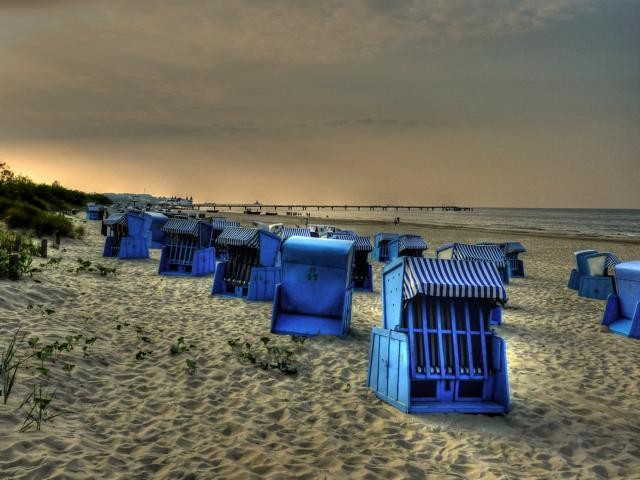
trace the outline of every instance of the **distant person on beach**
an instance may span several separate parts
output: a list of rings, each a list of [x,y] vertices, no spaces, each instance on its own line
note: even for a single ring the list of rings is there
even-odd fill
[[[396,225],[400,224],[400,217],[395,217],[394,221],[394,225]]]

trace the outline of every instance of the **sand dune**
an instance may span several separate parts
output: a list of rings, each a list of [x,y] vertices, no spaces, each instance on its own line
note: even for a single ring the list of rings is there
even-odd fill
[[[61,265],[35,276],[40,281],[0,282],[0,346],[19,328],[46,343],[76,334],[98,338],[85,357],[80,346],[62,355],[45,378],[33,368],[39,361],[30,359],[31,369],[22,368],[8,405],[0,407],[0,477],[14,479],[89,478],[145,479],[150,478],[331,478],[382,479],[423,478],[428,475],[458,478],[640,478],[640,342],[603,332],[599,324],[605,303],[581,298],[565,288],[574,251],[587,246],[615,251],[623,259],[640,258],[640,245],[525,236],[518,237],[530,250],[524,257],[527,278],[514,280],[508,287],[510,298],[499,333],[507,340],[512,410],[507,416],[457,415],[405,415],[377,399],[365,386],[371,325],[381,322],[379,286],[374,294],[355,293],[352,332],[348,338],[313,338],[304,344],[297,376],[259,369],[234,357],[226,341],[237,337],[256,344],[269,332],[271,305],[210,296],[211,278],[168,278],[157,275],[158,251],[148,261],[120,261],[100,258],[102,242],[97,222],[92,222],[84,240],[65,242]],[[50,411],[60,416],[43,425],[41,431],[18,432],[24,415],[18,407],[34,384],[57,390]],[[506,236],[464,230],[400,227],[423,234],[433,248],[442,242],[489,240]],[[119,268],[115,278],[71,272],[78,256]],[[180,336],[195,347],[180,355],[170,355],[170,346]],[[351,226],[366,235],[392,227],[360,223]],[[186,371],[185,358],[195,359],[198,369],[193,376]],[[62,369],[64,362],[77,365],[69,378]],[[379,285],[381,266],[374,266],[375,286]],[[140,351],[152,351],[145,358],[135,359]],[[272,337],[284,344],[289,337]],[[31,351],[25,343],[20,354]]]

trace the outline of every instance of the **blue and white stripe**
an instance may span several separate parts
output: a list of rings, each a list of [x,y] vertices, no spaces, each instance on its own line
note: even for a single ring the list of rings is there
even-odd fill
[[[453,260],[464,260],[489,262],[499,267],[506,267],[506,257],[504,251],[497,245],[474,245],[458,243],[454,243],[451,258]]]
[[[121,224],[123,225],[127,223],[127,214],[125,213],[116,213],[109,215],[109,217],[108,218],[104,220],[104,224],[107,225],[112,225]]]
[[[214,218],[212,221],[212,225],[214,230],[224,230],[225,228],[234,227],[240,227],[240,223],[236,221],[232,221],[224,219],[225,218]]]
[[[418,250],[423,251],[428,249],[428,246],[426,242],[422,237],[415,235],[402,235],[397,238],[398,244],[398,251],[401,252],[405,250]]]
[[[419,294],[424,294],[430,296],[456,298],[478,298],[493,299],[504,303],[509,299],[497,269],[493,264],[482,262],[474,262],[416,257],[404,257],[405,265],[403,283],[403,299],[407,300]]]
[[[285,240],[292,236],[310,237],[311,233],[310,229],[301,227],[283,227],[279,234],[282,239]]]
[[[216,241],[218,245],[237,246],[243,246],[253,248],[259,248],[260,242],[260,230],[255,228],[233,227],[225,228]]]
[[[622,260],[621,260],[615,255],[611,253],[608,253],[605,262],[605,269],[608,268],[612,268],[621,263],[622,263]]]
[[[370,252],[373,250],[371,242],[369,237],[349,233],[345,234],[343,232],[339,232],[332,235],[330,239],[343,240],[349,240],[354,242],[355,250],[358,251],[365,251]]]
[[[162,231],[168,234],[178,234],[185,235],[198,236],[200,231],[200,221],[196,219],[185,219],[173,218],[168,220],[162,228]]]

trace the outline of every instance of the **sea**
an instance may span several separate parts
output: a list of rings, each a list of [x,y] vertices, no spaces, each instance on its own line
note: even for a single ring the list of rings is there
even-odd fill
[[[309,208],[306,212],[296,209],[291,211],[305,216],[308,211],[313,217],[320,217],[327,220],[336,219],[375,220],[392,222],[398,216],[401,223],[410,223],[456,227],[460,226],[497,231],[540,233],[567,236],[585,236],[640,241],[640,209],[562,209],[514,208],[475,208],[470,211],[425,211],[390,208],[386,211],[370,211],[364,208],[359,211],[352,209],[345,210],[340,208],[328,209]],[[282,215],[282,208],[277,211]]]

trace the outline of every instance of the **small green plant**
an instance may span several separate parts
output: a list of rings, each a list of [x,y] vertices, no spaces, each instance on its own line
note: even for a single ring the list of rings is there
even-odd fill
[[[17,351],[17,347],[19,342],[18,337],[20,333],[20,328],[14,334],[6,348],[4,348],[0,354],[0,378],[2,382],[2,391],[3,403],[6,404],[7,402],[15,381],[20,361],[14,361],[14,358]]]
[[[28,411],[25,411],[25,418],[19,431],[24,432],[34,426],[38,432],[41,428],[41,424],[54,418],[59,415],[50,415],[48,412],[49,407],[55,395],[55,391],[51,394],[50,394],[40,386],[34,386],[32,391],[25,399],[20,407],[22,409],[25,405],[29,405]]]
[[[93,265],[91,261],[80,258],[77,259],[78,265],[76,269],[76,273],[98,273],[102,276],[107,276],[111,274],[115,276],[117,272],[117,267],[108,267],[97,263]]]
[[[90,338],[85,338],[85,343],[82,349],[83,349],[83,353],[85,356],[88,355],[90,347],[92,347],[95,342],[97,338],[96,337],[92,337]]]
[[[248,342],[243,342],[239,339],[232,339],[227,341],[228,343],[234,353],[240,358],[248,361],[251,363],[256,363],[256,357],[252,349],[252,344]]]
[[[184,341],[184,337],[179,337],[176,343],[172,344],[170,348],[170,351],[172,355],[177,355],[190,350],[190,347],[194,346],[193,345],[187,346],[185,342]]]
[[[63,369],[66,373],[69,378],[71,375],[72,370],[75,368],[75,364],[65,364],[63,367]]]
[[[151,350],[140,350],[136,353],[135,358],[138,360],[140,360],[153,353]]]
[[[196,363],[194,360],[190,359],[186,359],[186,367],[189,374],[193,375],[197,372],[197,368]]]
[[[35,355],[36,352],[36,347],[39,341],[39,337],[35,336],[29,338],[28,343],[29,346],[32,350]]]
[[[296,353],[300,353],[306,340],[302,337],[292,337],[291,339],[295,346],[295,351],[286,345],[280,345],[272,343],[270,338],[266,336],[259,338],[264,348],[264,353],[257,353],[253,348],[251,343],[237,338],[228,340],[228,343],[231,348],[233,353],[239,358],[258,365],[265,370],[270,369],[276,369],[286,374],[296,374],[298,371],[298,365],[296,357]]]
[[[277,369],[287,374],[297,374],[297,367],[295,361],[295,353],[286,346],[272,345],[269,337],[262,337],[261,340],[267,353],[266,359],[265,359],[260,362],[260,366],[264,369]]]

